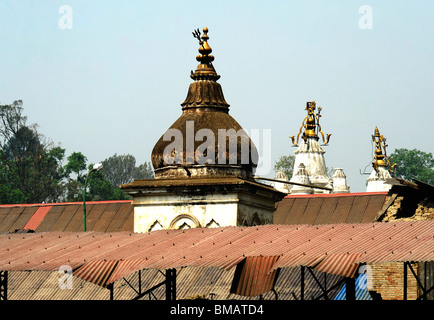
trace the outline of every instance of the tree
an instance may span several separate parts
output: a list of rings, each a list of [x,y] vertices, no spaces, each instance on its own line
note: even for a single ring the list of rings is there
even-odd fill
[[[293,169],[295,160],[295,156],[291,155],[287,155],[289,156],[281,156],[278,161],[275,162],[274,169],[275,171],[282,170],[287,176],[289,180],[292,177],[293,173]]]
[[[27,125],[27,117],[23,115],[22,101],[18,100],[9,105],[0,105],[0,147],[1,155],[0,159],[2,171],[1,176],[2,184],[0,197],[1,203],[10,203],[25,202],[29,203],[36,202],[56,201],[61,194],[61,184],[64,177],[64,171],[62,165],[65,150],[55,145],[37,131],[37,124]]]
[[[138,167],[135,166],[136,161],[133,155],[118,155],[116,154],[102,161],[103,167],[102,171],[94,172],[89,176],[88,181],[86,195],[87,200],[101,201],[102,200],[119,200],[132,199],[120,187],[121,184],[126,184],[136,179],[153,177],[153,173],[150,163],[146,162]],[[67,178],[65,185],[65,201],[82,201],[82,195],[87,173],[92,169],[93,164],[87,165],[87,158],[79,152],[74,152],[67,158],[68,162],[65,166],[65,171]],[[71,173],[77,174],[77,180],[70,177]]]
[[[416,179],[432,185],[434,185],[434,159],[432,153],[427,153],[416,149],[410,150],[403,148],[397,149],[388,157],[391,163],[396,163],[397,165],[393,174],[393,176],[401,178],[410,181],[413,179]]]
[[[104,169],[97,172],[93,172],[89,177],[88,181],[89,191],[86,198],[89,200],[99,201],[104,200],[126,200],[132,198],[123,191],[123,190],[118,187],[113,187],[112,183],[107,179],[103,171]],[[93,167],[93,163],[89,167],[89,171]]]
[[[135,168],[134,177],[134,179],[152,179],[156,176],[154,176],[154,172],[152,168],[152,166],[150,162],[146,162]]]
[[[59,146],[44,150],[40,155],[36,163],[36,172],[37,176],[36,185],[39,190],[39,196],[35,198],[35,201],[54,202],[58,201],[63,195],[63,183],[65,176],[64,169],[62,166],[62,161],[66,150]]]
[[[5,145],[3,150],[6,158],[13,167],[11,170],[16,172],[20,191],[24,194],[28,203],[38,202],[55,201],[60,194],[58,188],[63,178],[63,171],[61,163],[63,159],[65,150],[59,147],[53,147],[48,144],[43,143],[39,134],[29,127],[23,126],[13,135]]]
[[[122,184],[126,184],[132,182],[134,178],[134,172],[136,163],[136,159],[131,155],[120,155],[114,154],[114,155],[102,161],[103,167],[102,171],[107,179],[109,180],[114,188],[118,188]]]
[[[77,175],[77,179],[75,179],[81,183],[84,183],[85,178],[83,174],[82,176],[82,172],[87,169],[86,168],[87,157],[85,156],[80,152],[74,152],[69,156],[67,158],[68,162],[65,166],[65,175],[69,177],[71,173],[75,173]]]
[[[23,115],[22,100],[18,100],[9,105],[0,105],[0,203],[32,203],[66,201],[82,201],[83,190],[87,172],[87,158],[80,152],[73,152],[67,159],[67,164],[63,166],[63,162],[65,154],[65,149],[55,145],[38,132],[37,124],[27,125],[27,117]],[[128,195],[120,189],[119,185],[131,182],[135,179],[153,178],[152,166],[147,162],[137,167],[135,158],[130,155],[123,155],[119,156],[116,154],[104,161],[104,167],[103,171],[93,173],[89,178],[89,198],[95,200],[131,199]]]
[[[85,171],[87,167],[87,157],[80,152],[72,152],[67,158],[68,162],[64,167],[65,176],[66,180],[63,187],[64,200],[70,202],[78,201],[82,201],[82,195],[86,177],[85,175]],[[71,174],[75,174],[75,179],[71,177]]]
[[[42,135],[38,133],[36,124],[31,125],[27,125],[27,117],[23,116],[23,112],[22,101],[19,100],[10,105],[0,105],[0,145],[2,153],[2,164],[3,168],[9,170],[3,177],[7,176],[12,182],[7,185],[10,187],[3,187],[1,196],[2,202],[15,202],[19,199],[29,203],[34,202],[43,202],[56,200],[59,193],[59,186],[63,178],[63,171],[61,163],[63,159],[65,150],[59,147],[55,147],[51,142]]]
[[[0,105],[0,146],[3,150],[5,144],[9,142],[12,137],[18,132],[18,130],[26,125],[27,117],[22,115],[23,109],[21,100],[17,100],[10,105]]]
[[[103,167],[102,171],[105,176],[112,184],[113,188],[118,188],[122,184],[126,184],[138,179],[154,178],[152,169],[150,163],[146,162],[138,167],[136,167],[136,160],[134,156],[128,154],[126,155],[118,155],[116,154],[102,161]]]
[[[6,155],[3,150],[0,150],[0,203],[15,204],[22,203],[26,200],[24,195],[21,191],[19,187],[19,181],[15,166],[11,162],[7,160]]]

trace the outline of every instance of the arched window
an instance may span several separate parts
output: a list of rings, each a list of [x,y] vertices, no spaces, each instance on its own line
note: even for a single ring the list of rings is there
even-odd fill
[[[194,216],[187,214],[180,214],[171,221],[169,228],[172,229],[179,229],[192,228],[201,227],[200,223]]]

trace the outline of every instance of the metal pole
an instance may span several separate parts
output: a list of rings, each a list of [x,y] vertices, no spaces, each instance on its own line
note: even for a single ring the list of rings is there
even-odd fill
[[[108,288],[110,292],[110,300],[113,301],[114,299],[114,287],[113,283],[110,283],[108,286]]]
[[[304,300],[304,296],[305,284],[304,282],[305,278],[305,267],[303,266],[301,266],[301,298],[299,299]]]
[[[87,230],[86,223],[86,205],[85,201],[86,195],[86,191],[88,178],[90,174],[93,170],[90,170],[88,173],[86,178],[84,187],[83,192],[83,210],[84,228],[84,232],[88,231]]]
[[[139,275],[138,273],[139,279],[139,295],[143,294],[142,293],[142,290],[141,281],[142,283],[141,278],[141,270],[139,270]]]
[[[99,171],[102,169],[103,165],[100,163],[95,165],[94,165],[92,169],[90,170],[89,171],[86,178],[84,187],[83,192],[83,213],[84,225],[84,229],[85,233],[87,231],[86,222],[86,206],[85,201],[87,185],[88,179],[90,175],[93,171]]]
[[[166,282],[165,280],[166,286],[166,300],[170,301],[171,300],[176,300],[176,269],[167,269],[166,272]]]
[[[403,295],[403,300],[407,300],[407,262],[404,262],[404,278],[403,282],[404,282],[403,294],[404,296]]]
[[[427,263],[425,260],[424,265],[424,290],[423,290],[425,295],[424,296],[423,300],[428,300],[427,293],[426,295],[427,285]]]
[[[173,268],[172,271],[172,279],[173,283],[172,300],[176,300],[176,276],[177,278],[176,272],[176,268]]]
[[[352,301],[356,300],[355,287],[355,278],[351,277],[352,278],[349,277],[345,278],[346,292],[346,300],[348,301]]]
[[[295,185],[308,187],[325,190],[332,191],[334,190],[331,188],[319,186],[314,185],[310,184],[305,184],[288,181],[275,179],[268,178],[262,177],[258,177],[256,176],[252,178],[254,179],[261,180],[270,181]]]

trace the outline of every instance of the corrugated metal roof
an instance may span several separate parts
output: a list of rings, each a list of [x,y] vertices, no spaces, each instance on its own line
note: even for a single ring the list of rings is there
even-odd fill
[[[83,231],[83,202],[72,202],[70,203],[32,204],[0,205],[0,233],[13,232],[25,229],[41,232],[54,231],[59,231],[78,232]],[[133,210],[132,201],[126,200],[120,200],[118,201],[92,201],[86,202],[87,220],[87,231],[106,232],[133,231]]]
[[[39,299],[50,300],[108,300],[110,296],[107,289],[73,276],[72,288],[64,289],[59,289],[59,280],[61,276],[57,271],[10,271],[8,277],[8,300],[35,300]],[[256,297],[242,296],[230,293],[231,284],[233,280],[235,268],[229,271],[214,267],[187,267],[177,270],[177,299],[189,299],[202,298],[220,300],[226,300],[235,299],[240,300],[259,299]],[[280,271],[275,287],[279,300],[300,300],[300,268],[285,268]],[[157,270],[150,269],[141,271],[142,292],[165,280],[164,275]],[[121,280],[114,283],[114,300],[132,300],[137,294],[126,282]],[[321,295],[322,291],[312,276],[307,271],[304,282],[305,292],[305,299],[313,299]],[[322,285],[331,288],[341,277],[312,270]],[[127,276],[126,280],[138,291],[139,282],[138,272]],[[163,286],[153,291],[151,299],[165,300],[165,290]],[[328,299],[333,299],[339,291],[342,285],[328,293]],[[264,299],[276,299],[273,292],[263,294]],[[142,299],[146,300],[150,298],[147,294]]]
[[[346,223],[366,223],[373,222],[378,213],[382,208],[387,196],[387,192],[374,192],[370,193],[355,193],[333,194],[297,195],[291,195],[287,196],[279,202],[273,218],[275,224],[286,224],[290,225],[301,224],[309,224],[314,225],[323,224]]]
[[[163,230],[142,234],[127,232],[104,233],[88,232],[58,232],[15,234],[0,234],[0,270],[40,270],[55,271],[62,265],[69,265],[76,270],[73,274],[84,279],[104,286],[141,269],[162,269],[188,267],[216,267],[228,270],[246,258],[257,257],[264,257],[262,271],[267,275],[278,268],[290,268],[302,265],[312,267],[318,270],[341,276],[353,276],[360,262],[379,263],[394,261],[434,261],[434,220],[406,221],[392,223],[344,224],[309,226],[268,225],[252,227],[229,227],[208,229],[170,230]],[[241,290],[245,293],[256,290],[254,287]]]
[[[277,270],[269,271],[279,258],[279,256],[253,256],[251,257],[246,257],[237,267],[230,292],[236,294],[244,296],[257,296],[273,289],[276,279],[278,273]]]
[[[45,217],[52,207],[53,206],[41,206],[43,207],[39,207],[26,224],[23,228],[25,230],[36,230]]]

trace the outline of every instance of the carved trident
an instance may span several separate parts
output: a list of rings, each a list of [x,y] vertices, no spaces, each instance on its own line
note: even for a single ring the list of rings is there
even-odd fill
[[[195,30],[192,33],[194,38],[196,38],[199,42],[200,45],[205,49],[204,45],[203,47],[204,42],[201,38],[201,33],[199,28]]]

